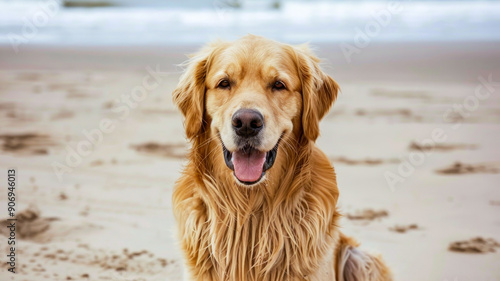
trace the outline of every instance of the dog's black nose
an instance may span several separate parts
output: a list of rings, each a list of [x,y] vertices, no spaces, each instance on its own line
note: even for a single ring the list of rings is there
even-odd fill
[[[258,134],[262,128],[264,124],[263,116],[258,111],[250,109],[240,109],[236,111],[232,118],[232,124],[233,128],[238,136],[245,137],[252,137]]]

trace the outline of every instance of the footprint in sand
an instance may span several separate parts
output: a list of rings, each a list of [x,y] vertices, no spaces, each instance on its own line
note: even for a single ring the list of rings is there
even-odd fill
[[[33,238],[49,229],[52,221],[58,220],[58,218],[47,218],[41,217],[40,212],[37,207],[31,206],[29,208],[23,211],[19,212],[16,216],[16,232],[20,238],[24,239],[28,239]],[[0,234],[8,235],[9,228],[0,228]],[[3,220],[1,225],[7,225],[9,221]]]
[[[161,144],[153,142],[150,142],[142,144],[130,146],[137,151],[143,153],[156,156],[173,158],[184,159],[186,155],[186,144]]]
[[[407,225],[396,225],[392,227],[389,228],[390,231],[392,231],[400,233],[405,233],[410,230],[418,230],[419,228],[417,224],[411,224]]]
[[[500,247],[500,243],[495,240],[491,238],[476,237],[468,240],[452,242],[449,247],[449,250],[454,252],[471,253],[484,253],[495,252],[495,248]]]
[[[30,154],[35,155],[48,154],[48,147],[55,145],[48,136],[35,133],[23,133],[21,134],[6,134],[0,135],[0,140],[1,144],[0,148],[2,151],[20,154]]]
[[[449,144],[442,144],[436,143],[432,145],[427,145],[418,143],[413,141],[414,142],[411,142],[409,146],[409,150],[418,151],[433,151],[446,152],[456,150],[470,150],[477,149],[478,146],[473,144],[465,144],[461,143]]]
[[[500,169],[498,168],[499,164],[466,164],[459,162],[457,162],[452,165],[448,167],[436,170],[437,173],[442,174],[454,175],[459,174],[463,174],[484,173],[499,173]]]
[[[388,212],[384,210],[380,210],[378,211],[371,209],[366,209],[359,211],[359,210],[353,213],[349,213],[345,216],[350,220],[360,220],[373,221],[373,220],[388,216]]]
[[[384,159],[380,158],[372,158],[358,159],[354,159],[342,156],[338,157],[330,157],[331,161],[335,164],[340,163],[348,165],[367,165],[371,166],[378,165],[396,163],[400,163],[400,160],[393,158]]]

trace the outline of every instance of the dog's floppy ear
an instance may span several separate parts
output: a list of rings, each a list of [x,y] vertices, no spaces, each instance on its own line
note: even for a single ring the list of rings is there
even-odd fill
[[[357,243],[349,239],[347,239],[339,252],[339,256],[337,258],[337,273],[339,281],[393,281],[392,275],[380,256],[373,255],[361,250],[357,247]]]
[[[221,42],[214,42],[197,53],[191,56],[187,64],[187,69],[181,77],[177,87],[173,92],[173,102],[181,111],[185,118],[184,125],[187,138],[192,139],[203,131],[204,127],[204,104],[206,87],[205,86],[205,80],[209,67],[211,61],[215,51],[219,49],[222,44]]]
[[[302,86],[303,111],[302,112],[302,126],[305,137],[311,141],[315,141],[319,135],[319,122],[328,111],[335,100],[339,91],[339,87],[335,80],[322,71],[319,66],[319,60],[310,50],[305,44],[294,48],[296,55],[295,57]]]

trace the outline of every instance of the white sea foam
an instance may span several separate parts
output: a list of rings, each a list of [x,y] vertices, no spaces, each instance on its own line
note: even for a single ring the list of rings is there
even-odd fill
[[[150,45],[199,43],[218,38],[233,39],[245,34],[251,33],[289,42],[313,42],[352,41],[358,29],[363,30],[368,22],[373,21],[373,13],[386,9],[389,2],[379,1],[344,2],[299,2],[287,1],[282,4],[280,9],[245,5],[238,9],[231,8],[220,1],[216,1],[211,4],[198,7],[192,3],[188,8],[173,6],[82,8],[60,8],[57,14],[49,19],[47,24],[39,27],[36,35],[26,44],[71,45]],[[444,40],[500,40],[500,2],[488,1],[462,1],[420,2],[400,1],[403,11],[393,15],[388,25],[382,27],[373,41]],[[39,2],[23,1],[1,1],[0,6],[0,44],[10,44],[9,34],[22,34],[22,28],[37,11]]]

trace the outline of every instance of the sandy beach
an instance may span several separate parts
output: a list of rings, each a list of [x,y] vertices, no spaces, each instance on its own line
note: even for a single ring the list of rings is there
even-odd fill
[[[7,272],[8,230],[2,225],[0,232],[0,280],[181,280],[183,269],[181,256],[174,239],[174,220],[171,208],[172,189],[184,162],[187,148],[181,116],[172,103],[171,94],[182,70],[179,66],[199,45],[144,47],[51,47],[30,45],[17,55],[7,46],[0,48],[0,163],[2,186],[7,182],[6,171],[11,168],[17,169],[17,211],[18,218],[16,275]],[[316,53],[324,59],[323,68],[341,85],[342,93],[333,108],[321,123],[322,134],[316,143],[331,159],[336,169],[340,191],[341,229],[362,242],[362,247],[382,254],[394,272],[395,280],[410,281],[489,281],[500,280],[500,230],[500,94],[500,42],[415,42],[383,43],[370,44],[348,63],[336,43],[316,44]],[[6,210],[8,193],[5,189],[0,194],[0,209]],[[139,99],[129,100],[134,90],[142,93]],[[145,78],[154,85],[143,91]],[[0,218],[6,224],[7,212],[2,211]],[[465,243],[453,243],[479,238]]]

